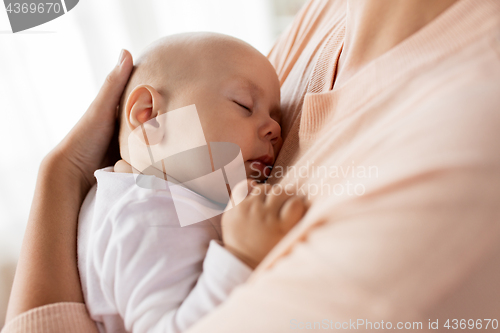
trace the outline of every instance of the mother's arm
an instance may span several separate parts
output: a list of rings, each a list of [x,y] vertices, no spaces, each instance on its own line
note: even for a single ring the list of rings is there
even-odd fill
[[[7,312],[7,322],[21,313],[40,306],[60,302],[83,302],[83,298],[78,275],[76,256],[76,238],[78,213],[86,194],[94,182],[93,171],[106,165],[107,151],[115,129],[117,105],[131,72],[133,65],[132,57],[128,51],[122,51],[117,65],[108,76],[97,97],[82,118],[57,147],[47,155],[41,164],[31,209],[21,251]]]

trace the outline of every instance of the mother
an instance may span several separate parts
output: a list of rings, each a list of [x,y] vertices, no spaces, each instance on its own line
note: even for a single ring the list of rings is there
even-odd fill
[[[427,328],[429,320],[440,319],[440,329],[447,318],[493,318],[500,313],[500,265],[500,139],[500,1],[494,0],[310,0],[269,55],[279,74],[282,85],[283,130],[285,142],[270,182],[293,186],[311,196],[313,204],[307,216],[278,244],[245,285],[235,291],[224,304],[188,332],[282,332],[290,329],[327,327],[355,321],[358,329],[370,330],[383,322],[395,328],[400,321]],[[125,52],[85,116],[42,164],[10,303],[6,332],[92,332],[96,329],[86,315],[78,280],[75,251],[76,222],[79,206],[93,181],[92,172],[102,164],[113,131],[115,109],[132,66],[131,56]]]

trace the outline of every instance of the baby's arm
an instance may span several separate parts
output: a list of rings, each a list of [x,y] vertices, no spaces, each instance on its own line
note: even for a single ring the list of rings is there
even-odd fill
[[[287,192],[285,188],[279,186],[261,185],[250,184],[251,189],[249,196],[237,206],[223,214],[222,219],[223,240],[226,248],[241,260],[252,268],[256,267],[271,250],[298,222],[308,209],[305,199]]]
[[[164,209],[160,201],[153,204],[152,200],[139,201],[126,204],[122,210],[112,218],[113,222],[100,230],[94,240],[94,256],[91,260],[100,273],[101,288],[105,294],[106,299],[117,307],[117,312],[124,321],[126,330],[136,333],[149,332],[182,332],[222,302],[227,297],[234,287],[246,281],[252,270],[222,247],[216,240],[218,236],[210,222],[206,221],[182,228],[175,216],[175,209]],[[102,320],[107,327],[105,313]]]
[[[243,202],[223,215],[223,236],[225,240],[225,248],[216,240],[217,234],[208,221],[181,228],[175,216],[175,209],[166,207],[169,203],[161,204],[145,200],[128,203],[104,225],[94,237],[92,265],[100,272],[101,288],[109,302],[116,305],[118,314],[123,318],[127,330],[135,333],[150,332],[182,332],[225,300],[234,288],[246,281],[252,270],[285,234],[300,220],[306,209],[302,200],[288,195],[265,195],[266,186],[257,186]]]
[[[307,210],[307,206],[302,198],[290,194],[273,192],[269,185],[257,185],[250,183],[250,195],[240,204],[224,213],[222,218],[223,236],[225,244],[223,249],[216,240],[211,241],[209,249],[203,265],[203,272],[198,281],[196,286],[181,306],[176,314],[178,321],[193,323],[225,300],[236,286],[245,282],[252,271],[268,253],[303,216]],[[161,324],[156,326],[162,328]],[[174,324],[175,320],[169,323]],[[242,184],[238,186],[246,186]]]
[[[199,278],[194,288],[180,306],[177,311],[167,314],[155,325],[155,329],[150,332],[182,332],[220,304],[227,298],[234,288],[246,282],[253,270],[220,245],[220,241],[212,240],[203,264],[203,272]]]

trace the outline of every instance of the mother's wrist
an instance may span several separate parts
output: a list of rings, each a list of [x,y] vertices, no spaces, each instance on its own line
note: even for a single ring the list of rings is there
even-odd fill
[[[55,149],[45,156],[39,168],[38,178],[50,182],[57,187],[63,190],[66,189],[71,191],[82,202],[88,192],[93,184],[93,174],[85,175],[85,172],[75,163],[68,158],[66,154],[56,147]]]

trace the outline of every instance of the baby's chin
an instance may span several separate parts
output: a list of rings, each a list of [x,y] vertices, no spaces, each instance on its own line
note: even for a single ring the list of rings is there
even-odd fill
[[[258,177],[255,175],[251,175],[247,176],[248,181],[249,180],[253,180],[257,182],[258,183],[262,183],[268,178],[263,176],[262,177]]]

